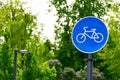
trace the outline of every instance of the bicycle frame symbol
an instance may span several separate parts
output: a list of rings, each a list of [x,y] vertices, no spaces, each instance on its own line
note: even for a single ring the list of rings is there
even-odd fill
[[[96,29],[94,29],[94,28],[89,31],[88,31],[85,29],[89,27],[85,27],[83,28],[84,32],[83,33],[79,33],[76,37],[77,42],[80,43],[84,43],[86,41],[86,37],[87,37],[94,40],[97,44],[98,43],[102,42],[104,37],[102,33],[96,33]],[[89,33],[92,33],[92,35],[89,35]]]

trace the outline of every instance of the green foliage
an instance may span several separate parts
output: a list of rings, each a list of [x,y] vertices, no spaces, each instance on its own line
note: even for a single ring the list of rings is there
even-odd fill
[[[76,75],[74,69],[70,68],[65,68],[63,72],[63,75],[62,80],[68,80],[66,79],[71,80],[75,80]]]
[[[68,4],[67,0],[51,0],[52,6],[53,4],[56,9],[57,13],[55,14],[58,16],[57,23],[55,26],[55,35],[56,33],[55,39],[54,50],[53,48],[56,57],[62,64],[63,70],[65,66],[66,67],[70,67],[74,69],[74,70],[78,70],[82,68],[85,65],[83,61],[84,58],[87,57],[86,54],[83,54],[76,50],[71,41],[71,32],[74,25],[78,20],[86,16],[95,16],[103,19],[109,28],[110,36],[109,35],[109,40],[106,46],[100,51],[96,54],[93,55],[97,60],[96,64],[93,65],[101,70],[100,71],[104,72],[104,77],[105,75],[106,80],[118,80],[120,76],[119,73],[120,70],[119,65],[120,67],[119,60],[119,54],[118,54],[120,50],[119,48],[120,46],[118,45],[120,41],[119,36],[120,36],[119,32],[120,30],[119,26],[120,26],[119,18],[120,18],[119,14],[120,12],[119,3],[114,3],[114,1],[112,0],[104,0],[106,1],[98,0],[75,0],[73,3],[69,4]]]
[[[58,60],[49,60],[49,64],[50,68],[55,67],[56,71],[56,75],[55,79],[57,80],[61,80],[63,75],[62,69],[62,65],[60,61]]]
[[[41,66],[41,76],[42,76],[40,80],[53,80],[56,76],[56,72],[55,67],[50,68],[49,65],[49,64],[50,63],[46,62],[42,64],[44,65]]]
[[[24,49],[26,48],[27,38],[28,40],[30,36],[28,36],[29,34],[29,32],[28,32],[30,28],[34,26],[35,25],[31,25],[36,23],[32,21],[31,20],[35,19],[35,17],[30,14],[26,13],[25,12],[23,9],[21,4],[17,4],[20,2],[14,1],[16,2],[9,1],[11,2],[7,2],[7,3],[2,5],[2,7],[0,7],[0,27],[1,27],[0,31],[2,34],[1,33],[0,37],[4,37],[4,41],[2,45],[1,44],[2,48],[0,54],[1,56],[0,57],[1,61],[0,62],[2,66],[0,69],[0,70],[2,74],[2,76],[0,77],[2,80],[6,80],[13,79],[13,60],[14,62],[13,56],[14,58],[13,54],[13,50],[18,49]],[[22,66],[24,61],[23,60],[23,55],[20,57],[17,58],[22,60],[17,62],[21,65],[18,66],[18,78],[20,78],[22,74],[21,75],[22,70],[20,68],[24,69],[23,68]],[[31,21],[32,22],[24,22],[26,21]]]
[[[101,60],[102,58],[104,62],[102,62],[100,66],[99,66],[102,71],[103,69],[103,71],[105,75],[107,80],[111,80],[115,79],[113,80],[119,80],[120,78],[120,74],[119,76],[120,71],[120,67],[119,69],[120,64],[119,63],[120,59],[119,56],[120,58],[119,54],[120,48],[119,50],[120,46],[119,44],[120,44],[119,38],[120,36],[120,29],[119,25],[120,27],[119,18],[120,18],[119,13],[120,11],[119,6],[120,4],[118,3],[111,3],[111,5],[110,5],[108,10],[107,8],[107,12],[108,12],[106,16],[103,18],[105,22],[106,22],[109,27],[109,34],[110,32],[108,44],[106,46],[99,54],[101,58]],[[102,54],[103,53],[105,54]]]
[[[2,46],[2,48],[0,52],[0,80],[7,80],[11,79],[12,80],[13,78],[13,64],[10,63],[13,63],[12,59],[13,61],[12,56],[12,52],[11,52],[8,44],[6,43],[5,42]]]
[[[13,76],[14,52],[15,49],[21,50],[25,49],[30,51],[30,54],[24,54],[16,53],[18,54],[17,59],[17,80],[51,80],[55,77],[56,71],[55,73],[55,68],[50,68],[46,62],[47,61],[55,56],[51,50],[51,44],[49,40],[47,40],[43,43],[40,39],[40,33],[38,32],[36,30],[36,17],[29,12],[25,11],[23,7],[24,4],[19,0],[11,0],[1,6],[0,9],[0,39],[4,38],[2,42],[0,42],[0,66],[1,64],[0,71],[0,80],[12,80],[13,78]],[[34,35],[35,30],[36,32]],[[40,25],[39,27],[41,27]],[[34,33],[33,31],[34,29]]]
[[[77,80],[86,80],[87,78],[87,66],[84,67],[84,68],[79,71],[76,72],[76,74]],[[98,70],[100,69],[94,68],[93,69],[93,80],[105,80],[104,74],[103,73]]]
[[[105,3],[107,2],[100,0],[75,0],[73,3],[69,4],[68,4],[67,0],[51,0],[52,6],[53,4],[56,9],[57,13],[56,15],[58,16],[57,22],[56,20],[57,24],[55,26],[55,32],[56,36],[55,37],[54,52],[57,59],[59,59],[63,66],[64,67],[70,67],[76,69],[74,70],[79,70],[81,68],[85,65],[83,61],[83,59],[87,57],[87,55],[85,54],[83,54],[77,50],[76,49],[73,45],[71,39],[71,32],[74,25],[78,20],[86,16],[95,16],[99,17],[104,14],[105,14],[105,8],[106,4]]]
[[[0,10],[0,17],[1,25],[0,25],[2,33],[3,33],[2,36],[4,36],[5,41],[7,41],[11,48],[14,49],[16,48],[21,49],[25,48],[27,39],[29,39],[29,38],[31,34],[32,29],[35,25],[36,23],[34,22],[35,16],[34,16],[29,13],[25,13],[25,10],[23,9],[21,4],[16,4],[21,2],[18,0],[18,3],[16,0],[15,2],[13,1],[14,2],[11,1],[5,4]],[[22,43],[19,43],[20,42]]]
[[[51,6],[53,5],[56,9],[58,18],[56,22],[57,22],[55,26],[55,43],[53,46],[49,40],[42,42],[40,38],[41,33],[36,31],[36,16],[32,15],[31,13],[26,11],[23,7],[24,3],[23,3],[19,0],[11,0],[5,3],[0,2],[0,80],[12,80],[13,78],[13,66],[14,56],[13,51],[16,49],[25,49],[30,51],[30,54],[23,55],[23,54],[18,53],[17,62],[17,80],[54,80],[52,79],[61,80],[59,79],[66,80],[85,80],[86,78],[86,71],[87,71],[86,67],[84,68],[85,64],[82,60],[88,56],[85,54],[80,53],[73,45],[71,39],[71,32],[74,25],[78,20],[86,16],[95,16],[103,19],[109,28],[109,33],[110,33],[108,42],[106,46],[100,51],[96,54],[92,54],[97,60],[94,65],[94,66],[98,68],[93,68],[93,76],[95,80],[119,80],[120,78],[120,65],[120,61],[119,57],[120,47],[119,45],[120,43],[119,39],[120,35],[119,30],[120,32],[120,23],[119,21],[120,17],[119,13],[120,13],[119,3],[115,3],[110,0],[104,0],[106,1],[98,0],[75,0],[73,3],[69,4],[67,0],[51,0]],[[54,58],[59,60],[53,60]],[[43,26],[38,26],[41,27]]]

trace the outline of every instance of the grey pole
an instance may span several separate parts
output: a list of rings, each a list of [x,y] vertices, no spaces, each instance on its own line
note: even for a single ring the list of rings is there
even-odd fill
[[[17,63],[17,52],[19,51],[15,50],[14,53],[14,72],[13,76],[14,74],[14,79],[12,80],[16,80],[16,75]]]
[[[17,68],[17,52],[20,52],[22,54],[31,53],[29,51],[25,50],[15,50],[14,53],[14,69],[13,80],[16,80]]]
[[[92,54],[88,54],[88,69],[87,80],[93,80],[92,69],[93,62],[92,61]]]

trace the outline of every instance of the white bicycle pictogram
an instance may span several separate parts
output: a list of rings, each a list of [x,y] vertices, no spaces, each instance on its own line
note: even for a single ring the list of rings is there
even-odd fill
[[[96,29],[94,29],[94,28],[89,31],[88,31],[85,29],[89,27],[84,27],[83,30],[84,28],[84,32],[83,33],[79,33],[76,37],[77,42],[80,43],[84,43],[86,41],[86,37],[87,37],[94,40],[97,44],[98,43],[102,42],[104,37],[102,33],[96,33]],[[91,33],[91,35],[88,34]]]

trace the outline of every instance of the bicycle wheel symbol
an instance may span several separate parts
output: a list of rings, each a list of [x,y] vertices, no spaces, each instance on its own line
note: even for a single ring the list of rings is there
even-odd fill
[[[102,42],[104,37],[103,36],[101,33],[96,33],[96,36],[95,34],[93,38],[96,43],[98,43]]]
[[[85,42],[86,38],[86,37],[83,33],[79,33],[76,38],[76,39],[78,43],[82,43]]]

